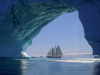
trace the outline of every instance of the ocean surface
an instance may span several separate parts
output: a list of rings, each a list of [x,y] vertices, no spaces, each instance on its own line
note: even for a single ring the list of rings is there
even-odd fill
[[[37,57],[39,58],[25,59],[0,59],[0,75],[100,75],[100,58],[64,58],[66,57],[60,58],[51,58],[41,57]]]

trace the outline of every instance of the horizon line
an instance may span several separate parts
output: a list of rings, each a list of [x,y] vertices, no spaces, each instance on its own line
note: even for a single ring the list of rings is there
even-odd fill
[[[89,54],[93,54],[91,53],[67,53],[63,55],[80,55]]]

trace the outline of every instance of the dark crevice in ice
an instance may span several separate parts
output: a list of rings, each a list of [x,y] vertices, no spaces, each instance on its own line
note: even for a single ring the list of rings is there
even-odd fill
[[[13,20],[14,27],[17,27],[15,26],[19,25],[19,21],[14,14],[14,5],[13,3],[11,10],[12,10]]]

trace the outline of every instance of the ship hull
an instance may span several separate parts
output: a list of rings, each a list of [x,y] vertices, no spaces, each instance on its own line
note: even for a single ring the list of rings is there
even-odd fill
[[[61,58],[63,56],[46,56],[49,58]]]

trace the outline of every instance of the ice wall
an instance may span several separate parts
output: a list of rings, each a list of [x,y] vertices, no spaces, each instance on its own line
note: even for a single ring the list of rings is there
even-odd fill
[[[76,9],[75,7],[69,6],[62,0],[0,0],[0,57],[6,57],[23,58],[31,58],[25,52],[26,47],[30,45],[31,45],[32,39],[40,32],[42,28],[50,22],[52,21],[60,15],[64,13],[67,13],[75,11]]]
[[[78,9],[79,15],[79,17],[83,25],[85,34],[85,37],[89,44],[93,49],[93,55],[100,55],[100,0],[88,0],[88,2],[85,1],[87,0],[82,0],[84,1],[83,5],[82,2],[80,5],[76,5],[74,6]]]
[[[8,57],[29,58],[29,57],[25,52],[26,47],[30,45],[31,45],[32,39],[40,32],[42,28],[50,22],[52,21],[60,15],[64,13],[69,13],[75,11],[77,7],[79,13],[79,17],[83,25],[85,34],[85,37],[91,46],[92,46],[93,50],[93,54],[96,55],[100,55],[99,45],[100,39],[100,4],[100,0],[0,0],[0,57]]]

